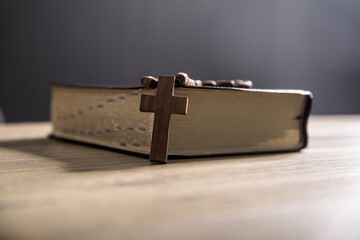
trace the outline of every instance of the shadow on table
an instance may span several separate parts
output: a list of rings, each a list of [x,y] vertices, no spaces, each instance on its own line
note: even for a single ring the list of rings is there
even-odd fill
[[[133,153],[105,147],[100,147],[96,145],[76,142],[72,141],[49,138],[40,138],[36,139],[17,140],[7,141],[0,141],[0,147],[3,153],[6,148],[10,152],[4,155],[19,159],[14,159],[15,162],[20,160],[19,165],[24,165],[25,168],[31,165],[30,169],[43,170],[41,169],[61,168],[66,171],[73,172],[90,171],[123,170],[142,167],[166,166],[165,164],[149,163],[147,155]],[[182,157],[184,156],[170,156],[167,165],[171,165],[181,163],[187,163],[208,161],[233,159],[235,158],[244,162],[253,161],[266,161],[270,159],[265,157],[270,154],[235,154],[224,156]],[[19,156],[18,152],[22,153]],[[63,164],[58,165],[59,162]]]

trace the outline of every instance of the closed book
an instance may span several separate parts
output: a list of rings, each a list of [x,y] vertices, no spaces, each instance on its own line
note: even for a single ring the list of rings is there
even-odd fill
[[[188,104],[187,115],[171,115],[170,124],[168,154],[182,156],[196,156],[275,152],[298,151],[307,146],[307,136],[306,127],[313,97],[309,91],[297,90],[272,90],[246,89],[226,87],[210,87],[184,86],[175,88],[174,92],[176,96],[184,96],[188,98]],[[121,150],[130,153],[149,154],[152,142],[152,136],[154,117],[154,113],[140,111],[139,108],[142,94],[151,95],[156,95],[157,89],[150,89],[142,87],[125,88],[104,86],[100,87],[57,84],[52,84],[52,102],[51,106],[52,136],[59,138],[78,141]]]

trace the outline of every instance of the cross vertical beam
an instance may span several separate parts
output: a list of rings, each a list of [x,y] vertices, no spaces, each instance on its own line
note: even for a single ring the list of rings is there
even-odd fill
[[[178,96],[174,96],[174,92],[175,76],[159,76],[158,80],[156,96],[141,94],[140,111],[143,112],[154,112],[155,114],[152,138],[151,144],[150,157],[150,161],[155,162],[161,162],[166,163],[167,161],[169,138],[169,134],[171,114],[178,114],[187,115],[188,97]]]

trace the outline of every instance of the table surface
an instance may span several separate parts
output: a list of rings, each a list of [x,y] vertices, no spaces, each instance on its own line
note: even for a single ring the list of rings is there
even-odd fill
[[[298,153],[267,154],[171,160],[167,165],[151,164],[145,159],[116,152],[47,138],[50,131],[50,123],[0,124],[0,239],[194,239],[360,239],[360,116],[348,116],[313,116],[310,120],[309,130],[310,140],[308,148]]]

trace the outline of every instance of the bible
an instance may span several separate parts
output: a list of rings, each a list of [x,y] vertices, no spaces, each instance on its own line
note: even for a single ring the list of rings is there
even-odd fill
[[[142,82],[143,86],[127,88],[111,86],[86,86],[59,84],[52,84],[52,102],[51,106],[52,136],[59,138],[77,141],[120,150],[124,152],[149,155],[152,161],[166,162],[167,155],[192,157],[199,156],[279,152],[298,151],[307,146],[307,135],[306,126],[312,103],[312,95],[310,91],[296,90],[268,90],[252,89],[250,81],[202,81],[189,79],[186,74],[179,73],[175,76],[161,76],[157,79],[150,77],[143,77]]]

